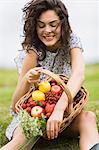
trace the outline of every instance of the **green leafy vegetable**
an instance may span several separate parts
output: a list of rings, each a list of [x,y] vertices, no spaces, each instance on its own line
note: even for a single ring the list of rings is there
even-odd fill
[[[23,110],[19,112],[19,123],[21,128],[22,128],[25,135],[27,139],[29,139],[33,137],[42,136],[43,134],[43,132],[46,128],[46,119],[44,115],[41,119],[37,117],[35,118],[31,117],[25,110]]]

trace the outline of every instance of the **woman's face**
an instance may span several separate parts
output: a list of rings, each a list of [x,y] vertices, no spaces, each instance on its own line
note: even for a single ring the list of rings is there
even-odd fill
[[[61,36],[61,24],[59,16],[58,16],[54,10],[48,10],[42,13],[37,21],[37,31],[38,37],[47,47],[51,47],[55,45],[59,40]]]

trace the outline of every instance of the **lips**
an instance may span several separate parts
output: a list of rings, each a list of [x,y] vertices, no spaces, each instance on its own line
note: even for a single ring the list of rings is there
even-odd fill
[[[43,36],[43,38],[47,41],[52,41],[53,40],[55,36]]]

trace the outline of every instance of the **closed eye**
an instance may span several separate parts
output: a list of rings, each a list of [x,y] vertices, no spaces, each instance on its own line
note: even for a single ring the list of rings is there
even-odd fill
[[[50,22],[49,21],[48,25],[53,28],[57,28],[60,22],[57,20],[55,20]],[[37,24],[39,28],[43,28],[46,27],[46,24],[43,22],[39,20],[38,19]]]
[[[57,27],[59,23],[57,22],[51,22],[50,25],[52,27]]]
[[[38,22],[37,24],[39,28],[44,28],[45,26],[45,24],[41,22]]]

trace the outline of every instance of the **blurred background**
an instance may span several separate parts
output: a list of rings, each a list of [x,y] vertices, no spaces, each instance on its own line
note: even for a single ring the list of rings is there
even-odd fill
[[[99,0],[63,0],[63,1],[68,9],[69,15],[69,19],[73,30],[81,39],[84,51],[84,54],[85,62],[88,64],[98,63],[99,61],[99,41],[98,43],[99,35]],[[0,0],[0,68],[14,68],[16,67],[14,62],[13,60],[16,55],[18,50],[22,49],[21,45],[23,33],[23,23],[22,16],[23,14],[22,9],[24,6],[28,1],[29,0],[19,0],[21,1],[15,0]]]

